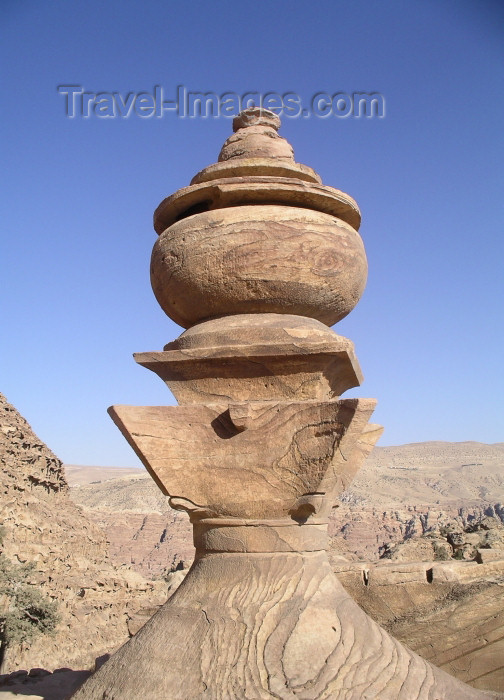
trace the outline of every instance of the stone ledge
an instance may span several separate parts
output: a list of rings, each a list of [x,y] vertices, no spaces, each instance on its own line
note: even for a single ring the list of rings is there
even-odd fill
[[[409,562],[405,563],[389,562],[350,562],[332,561],[332,568],[342,583],[361,581],[362,585],[381,586],[415,582],[416,583],[469,583],[482,579],[489,580],[504,577],[504,553],[499,550],[494,553],[500,557],[482,563],[476,562],[458,562],[454,561],[440,562]],[[487,552],[493,550],[481,550]]]

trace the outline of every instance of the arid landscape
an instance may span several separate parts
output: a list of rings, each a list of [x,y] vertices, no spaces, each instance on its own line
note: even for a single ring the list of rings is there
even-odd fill
[[[351,559],[378,560],[387,545],[418,537],[426,532],[449,522],[456,522],[465,527],[487,515],[496,516],[504,521],[504,443],[489,445],[473,442],[454,443],[442,442],[426,442],[394,447],[376,447],[331,517],[332,549]],[[65,469],[73,501],[84,508],[89,517],[107,533],[111,555],[117,563],[128,564],[145,575],[157,575],[183,561],[187,564],[192,558],[191,531],[187,516],[171,509],[166,500],[144,469],[85,467],[67,465]]]
[[[344,586],[367,612],[396,637],[449,672],[476,687],[496,692],[504,690],[504,615],[502,603],[504,571],[504,444],[430,442],[393,447],[376,447],[331,518],[331,562]],[[57,607],[58,615],[54,631],[4,648],[0,698],[12,698],[14,693],[59,700],[86,677],[92,667],[135,633],[180,582],[194,555],[187,515],[169,509],[167,501],[143,469],[67,465],[65,469],[14,408],[2,399],[2,502],[4,534],[1,555],[17,566],[34,562],[27,583],[38,587]]]
[[[446,2],[177,2],[163,0],[20,2],[0,2],[3,95],[12,97],[2,112],[4,180],[3,330],[0,408],[0,700],[504,700],[504,436],[501,406],[504,277],[501,270],[504,92],[495,89],[502,79],[504,3],[495,0]]]
[[[504,444],[430,442],[391,447],[376,447],[330,519],[331,555],[334,570],[362,607],[395,636],[433,662],[478,688],[503,691],[504,613],[502,604],[504,571]],[[115,472],[97,467],[65,467],[73,501],[81,505],[90,519],[106,532],[112,558],[117,564],[128,565],[148,578],[163,576],[191,563],[193,551],[190,525],[186,515],[172,510],[145,470],[119,469]]]

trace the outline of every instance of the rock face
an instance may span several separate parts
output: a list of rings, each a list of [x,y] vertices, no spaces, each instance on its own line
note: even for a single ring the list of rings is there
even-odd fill
[[[343,503],[333,514],[330,521],[329,529],[331,548],[342,553],[347,557],[355,559],[375,560],[381,557],[387,549],[405,541],[413,543],[425,534],[447,527],[453,527],[461,530],[471,527],[482,519],[489,516],[501,518],[504,513],[502,504],[493,503],[461,501],[441,506],[426,504],[378,507]],[[434,551],[432,542],[430,549]]]
[[[456,521],[452,521],[445,525],[429,528],[424,536],[416,539],[412,539],[386,547],[382,557],[398,561],[424,561],[456,559],[473,561],[484,556],[491,550],[504,553],[504,527],[500,519],[494,517],[486,516],[474,524],[466,526],[460,526]]]
[[[502,604],[504,589],[504,559],[499,562],[500,567],[484,578],[473,583],[458,584],[452,581],[444,586],[449,589],[439,604],[419,609],[413,621],[408,614],[385,625],[390,632],[422,656],[475,688],[504,691],[504,613]]]
[[[327,555],[327,517],[338,496],[345,491],[379,436],[381,427],[368,423],[376,401],[369,399],[339,399],[340,393],[359,383],[360,373],[350,342],[312,322],[335,323],[355,306],[365,285],[367,268],[353,200],[337,190],[306,181],[308,170],[296,166],[291,151],[277,134],[278,121],[273,113],[247,109],[234,122],[235,135],[224,145],[218,164],[198,175],[199,182],[167,198],[155,213],[155,227],[160,236],[152,257],[151,280],[158,301],[169,317],[187,327],[202,323],[201,333],[188,331],[161,353],[143,353],[135,359],[156,373],[172,388],[180,405],[149,407],[115,406],[108,411],[173,508],[190,513],[196,553],[192,567],[172,597],[129,642],[98,670],[74,696],[75,700],[186,698],[308,699],[374,697],[393,700],[479,698],[484,695],[430,665],[380,628],[353,600],[333,574]],[[294,177],[273,176],[264,163],[290,167]]]
[[[434,561],[432,540],[422,536],[423,528],[441,523],[464,524],[484,536],[496,530],[503,531],[494,517],[487,523],[484,511],[494,514],[499,507],[479,503],[471,508],[462,500],[447,513],[432,507],[391,510],[387,522],[394,526],[385,528],[380,509],[376,508],[373,516],[362,518],[363,514],[356,505],[344,512],[349,524],[360,524],[348,542],[353,551],[345,551],[346,541],[340,535],[331,543],[330,562],[342,584],[364,610],[398,639],[427,659],[442,666],[444,670],[475,687],[487,690],[504,691],[504,655],[502,647],[504,560],[504,550],[496,548],[479,549],[475,563]],[[134,560],[133,566],[144,572],[165,573],[167,560],[172,568],[182,559],[186,564],[191,562],[194,555],[190,525],[184,514],[167,508],[166,499],[146,475],[128,479],[121,478],[73,488],[72,496],[87,509],[87,516],[105,527],[115,560],[122,563]],[[365,536],[370,529],[374,529],[382,544],[392,537],[395,543],[407,533],[412,536],[397,547],[401,561],[381,559],[378,563],[378,547]],[[429,446],[433,463],[442,462],[443,458],[455,463],[455,468],[467,458],[465,445]],[[477,445],[471,449],[477,449],[482,466],[482,478],[491,471],[493,446]],[[404,465],[412,464],[427,448],[420,445],[408,448],[408,457],[401,456]],[[377,448],[366,461],[381,461],[380,454],[390,455],[405,448]],[[478,480],[473,473],[470,487],[459,481],[459,492],[467,493],[468,489],[478,489]],[[144,528],[138,537],[138,520],[159,524],[156,529]],[[103,473],[99,467],[90,470],[89,481],[98,481]],[[174,588],[186,572],[177,571],[169,577]],[[402,488],[405,498],[416,487],[414,482]],[[375,483],[369,491],[379,499],[379,484]],[[344,560],[341,555],[356,558],[355,551],[362,554],[356,561]],[[359,484],[350,487],[355,497],[359,491]],[[416,479],[420,478],[418,471],[410,470],[409,474]],[[450,558],[454,550],[444,538]],[[473,523],[483,517],[483,528]],[[69,471],[72,480],[82,477]],[[476,563],[493,563],[490,568]],[[371,476],[367,464],[362,470]],[[343,503],[335,512],[341,509],[350,507]],[[498,526],[484,529],[489,523]]]
[[[331,563],[341,582],[363,609],[393,635],[423,657],[437,664],[444,670],[477,688],[498,691],[504,691],[504,610],[502,604],[504,585],[504,552],[500,550],[499,557],[485,565],[474,562],[393,562],[385,559],[377,563],[357,562],[345,562],[334,558]]]
[[[149,579],[157,579],[180,566],[189,567],[194,557],[194,548],[192,538],[192,530],[189,520],[185,514],[179,512],[163,515],[156,513],[145,514],[128,512],[116,513],[93,511],[87,514],[97,525],[107,533],[110,557],[117,564],[126,564]]]
[[[341,505],[334,511],[330,529],[332,547],[346,553],[352,553],[358,558],[371,560],[379,558],[388,545],[419,537],[428,532],[450,525],[462,528],[470,527],[486,516],[495,517],[504,522],[504,448],[502,444],[489,445],[473,442],[453,443],[430,442],[392,447],[378,447],[371,453],[364,466],[343,496]]]
[[[479,549],[476,560],[481,563],[500,562],[494,569],[475,564],[433,561],[433,542],[422,533],[442,525],[475,529],[482,534],[500,530],[495,516],[504,512],[498,504],[466,501],[463,496],[472,497],[500,468],[500,447],[472,443],[438,444],[393,447],[376,447],[347,493],[351,500],[333,511],[329,525],[338,533],[331,540],[330,561],[342,584],[366,612],[403,643],[456,677],[480,689],[504,691],[504,674],[502,642],[502,577],[504,552],[497,548]],[[144,472],[138,468],[135,478],[108,478],[115,473],[96,467],[88,469],[87,484],[71,489],[72,497],[87,510],[87,516],[106,530],[112,556],[117,563],[132,562],[133,567],[146,575],[159,574],[183,561],[188,565],[194,556],[190,523],[185,515],[168,508],[165,498]],[[444,505],[434,505],[440,493],[433,489],[430,503],[425,506],[406,505],[416,490],[421,492],[424,479],[431,481],[430,466],[449,481],[452,470],[459,474]],[[401,491],[381,493],[380,472],[384,469],[393,476],[398,471],[387,467],[396,457],[401,467]],[[402,543],[398,548],[401,561],[376,560],[386,544]],[[70,484],[83,481],[82,471],[67,467]],[[479,469],[456,471],[477,453]],[[498,528],[483,529],[473,524],[488,517]],[[490,497],[499,497],[498,485],[488,492]],[[184,572],[178,571],[169,577],[181,579]],[[454,551],[445,538],[450,558]],[[342,561],[341,553],[346,557],[356,561]],[[347,526],[342,534],[341,522]]]
[[[134,571],[115,568],[108,558],[106,539],[103,532],[84,515],[81,509],[72,502],[61,462],[33,432],[28,424],[0,394],[0,487],[2,510],[2,524],[5,529],[2,553],[15,562],[35,562],[31,582],[57,603],[60,621],[54,634],[36,637],[29,647],[7,648],[2,669],[4,673],[21,668],[41,667],[52,669],[63,666],[93,667],[95,658],[111,651],[129,638],[128,622],[136,620],[140,611],[147,606],[160,603],[165,599],[164,586],[147,581]]]
[[[71,488],[71,498],[79,505],[85,509],[87,517],[104,531],[108,540],[110,557],[116,566],[126,565],[150,579],[157,579],[183,564],[187,569],[194,557],[192,530],[187,514],[172,509],[163,495],[144,471],[136,468],[134,477],[101,480],[102,468],[87,468],[87,482],[101,482],[78,485]],[[78,471],[67,468],[70,485],[83,480]],[[111,476],[110,471],[105,473],[106,478]]]

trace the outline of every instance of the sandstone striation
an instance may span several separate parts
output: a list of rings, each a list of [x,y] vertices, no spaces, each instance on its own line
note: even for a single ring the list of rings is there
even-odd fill
[[[160,583],[149,582],[132,570],[114,567],[108,556],[106,538],[102,531],[86,517],[82,511],[71,499],[61,462],[33,432],[28,424],[0,394],[0,487],[2,510],[2,524],[5,530],[2,547],[4,555],[14,562],[34,562],[30,582],[57,603],[60,620],[54,634],[35,637],[29,646],[7,647],[1,669],[5,673],[22,668],[40,667],[51,670],[60,667],[92,668],[96,658],[116,648],[129,637],[128,623],[134,621],[143,608],[160,603],[165,596],[165,587]]]
[[[472,506],[462,498],[453,506],[413,506],[389,511],[386,522],[379,518],[383,513],[378,507],[366,518],[358,506],[345,503],[332,513],[351,524],[359,524],[359,529],[350,530],[352,552],[346,549],[347,541],[341,537],[331,538],[330,561],[342,584],[365,611],[403,643],[434,663],[450,650],[442,669],[478,688],[497,691],[504,690],[504,671],[502,646],[502,576],[504,564],[504,550],[494,547],[477,550],[477,561],[469,566],[451,559],[440,566],[434,560],[432,540],[423,536],[424,528],[436,527],[440,522],[449,527],[469,528],[481,533],[502,532],[494,515],[500,507],[478,502]],[[184,514],[169,509],[163,496],[149,478],[138,469],[139,478],[120,478],[72,488],[72,497],[87,509],[87,516],[104,526],[111,544],[111,553],[118,564],[134,560],[133,566],[146,575],[154,573],[158,575],[176,567],[182,559],[186,566],[193,560],[194,552],[189,523]],[[429,463],[440,464],[445,460],[455,469],[467,461],[467,447],[464,443],[392,448],[376,447],[361,472],[367,472],[366,480],[376,479],[368,488],[367,501],[380,503],[379,476],[375,466],[370,471],[369,462],[388,462],[392,455],[401,453],[402,467],[415,466],[423,454],[423,467],[403,471],[411,480],[402,482],[402,492],[406,500],[415,492],[424,467],[429,472]],[[470,449],[477,452],[481,464],[480,473],[471,473],[469,485],[462,474],[451,494],[454,500],[460,494],[472,493],[492,470],[496,447],[473,443]],[[403,561],[378,560],[377,536],[383,545],[392,537]],[[97,467],[87,469],[87,481],[96,482],[110,473]],[[138,523],[136,517],[159,523],[157,530],[145,528],[137,541]],[[186,569],[167,575],[171,592],[180,584]],[[351,486],[352,495],[367,493],[359,490],[360,475]],[[482,517],[484,526],[488,517],[497,527],[486,529],[477,525]],[[494,568],[481,566],[477,563],[499,562]],[[428,619],[429,632],[418,633]],[[79,472],[74,477],[70,468],[71,485],[75,478],[84,479]],[[452,558],[454,548],[445,541]],[[338,512],[344,508],[344,519]]]
[[[490,491],[488,478],[502,470],[501,450],[496,446],[473,443],[432,444],[395,447],[376,447],[347,493],[353,497],[332,512],[329,529],[346,521],[347,528],[331,538],[330,563],[344,587],[367,613],[402,642],[453,675],[478,688],[497,691],[504,690],[502,639],[502,573],[504,565],[504,551],[495,546],[477,550],[477,562],[469,566],[453,560],[444,563],[434,562],[433,540],[423,534],[441,527],[469,529],[482,533],[503,532],[494,515],[504,512],[499,505],[472,500],[482,484],[486,484],[490,498],[501,494],[498,484]],[[111,543],[111,553],[117,563],[134,561],[133,566],[146,575],[158,575],[178,565],[181,559],[188,565],[194,557],[190,525],[184,514],[170,509],[161,493],[144,472],[137,469],[138,478],[120,478],[72,488],[72,497],[87,510],[87,516],[103,526]],[[423,478],[430,482],[434,469],[450,483],[450,495],[435,507],[440,492],[431,488],[431,502],[424,506],[407,504],[422,487]],[[380,475],[395,460],[401,467],[401,491],[381,493]],[[375,562],[388,543],[397,548],[400,560]],[[87,469],[87,480],[93,482],[109,477],[109,472],[97,467]],[[182,580],[185,570],[168,575],[172,592]],[[478,467],[459,469],[477,454]],[[84,476],[69,469],[70,484]],[[501,562],[494,571],[476,563]],[[139,521],[150,523],[138,536]],[[445,536],[444,541],[451,558],[454,553]],[[485,530],[487,517],[496,526]],[[450,475],[452,471],[458,476],[455,482]],[[157,529],[149,527],[157,522]]]
[[[338,558],[331,558],[333,568],[346,589],[365,611],[398,639],[425,658],[437,664],[444,670],[477,688],[496,691],[504,691],[504,613],[502,602],[504,587],[504,551],[501,550],[497,559],[487,565],[471,562],[393,562],[386,560],[378,562],[345,562]]]

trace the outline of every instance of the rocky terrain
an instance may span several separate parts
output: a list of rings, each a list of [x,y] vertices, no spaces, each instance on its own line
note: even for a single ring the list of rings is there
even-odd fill
[[[435,525],[428,530],[420,537],[413,537],[397,543],[387,545],[381,557],[397,561],[413,561],[460,560],[485,562],[490,561],[494,558],[493,553],[504,553],[504,525],[498,517],[485,516],[474,523],[463,525],[454,519],[445,525]]]
[[[427,442],[394,447],[376,447],[342,499],[342,504],[334,512],[331,526],[332,546],[359,558],[376,559],[383,553],[388,544],[419,536],[428,531],[454,521],[463,528],[487,515],[504,519],[504,444],[486,445],[474,442],[451,443]]]
[[[463,529],[487,516],[494,516],[504,522],[504,444],[489,445],[473,442],[456,443],[431,442],[392,447],[376,447],[337,508],[332,512],[330,528],[332,549],[350,559],[377,560],[392,545],[449,525]],[[87,467],[85,481],[77,467],[67,467],[72,497],[107,534],[112,555],[118,563],[126,563],[148,576],[155,576],[173,568],[182,560],[186,563],[192,559],[191,529],[185,515],[171,510],[162,494],[144,470],[139,469],[126,476],[119,469],[116,479],[110,479],[111,471]]]
[[[32,563],[33,567],[27,576],[26,591],[36,589],[46,600],[55,603],[58,622],[54,633],[35,636],[30,644],[10,644],[1,650],[3,656],[2,673],[37,667],[50,670],[60,667],[92,668],[96,658],[115,649],[125,641],[146,618],[146,609],[151,610],[166,599],[166,585],[162,582],[147,581],[138,573],[125,567],[120,568],[109,559],[105,535],[69,497],[69,490],[61,462],[33,432],[28,424],[0,394],[0,492],[3,534],[0,556],[13,568]],[[5,596],[0,602],[4,615],[10,613],[11,601]]]
[[[504,584],[504,444],[488,445],[473,442],[457,443],[433,442],[375,449],[331,517],[331,561],[341,581],[364,610],[401,641],[448,672],[480,689],[504,691],[504,610],[502,604]],[[182,559],[186,564],[192,559],[191,528],[185,516],[168,508],[165,499],[144,470],[112,480],[109,472],[101,474],[99,468],[87,470],[87,483],[71,488],[72,497],[85,508],[88,515],[106,531],[114,557],[149,575],[172,571]],[[67,471],[70,484],[77,478],[72,467]],[[184,572],[172,574],[178,584]]]
[[[99,484],[100,468],[88,468],[88,481],[95,482],[80,486],[72,486],[71,493],[73,500],[84,508],[89,518],[106,532],[111,557],[119,564],[127,564],[147,577],[155,578],[175,568],[182,560],[187,567],[193,559],[192,530],[187,514],[170,509],[166,499],[145,471],[140,469],[134,475],[115,479],[107,478]],[[69,484],[75,483],[75,473],[73,468],[67,468]]]
[[[333,554],[333,567],[341,582],[363,609],[395,637],[447,672],[480,689],[504,692],[504,609],[502,604],[504,589],[504,550],[481,550],[491,553],[495,558],[483,563],[452,560],[435,562],[411,562],[383,559],[377,562],[348,562]]]
[[[504,445],[482,445],[478,443],[427,443],[375,449],[331,518],[331,561],[341,581],[363,608],[394,635],[427,658],[478,688],[504,691],[504,625],[502,599],[504,581],[502,460]],[[2,515],[5,532],[1,553],[17,564],[33,561],[35,565],[30,582],[57,603],[59,621],[54,635],[39,636],[29,645],[6,649],[2,672],[17,671],[18,675],[0,677],[0,691],[32,693],[53,700],[63,699],[69,688],[76,687],[86,675],[73,670],[49,675],[42,669],[92,668],[95,659],[112,652],[142,625],[180,582],[193,556],[190,526],[185,514],[173,511],[143,469],[66,466],[66,478],[60,461],[34,434],[24,419],[2,397],[0,431]]]

